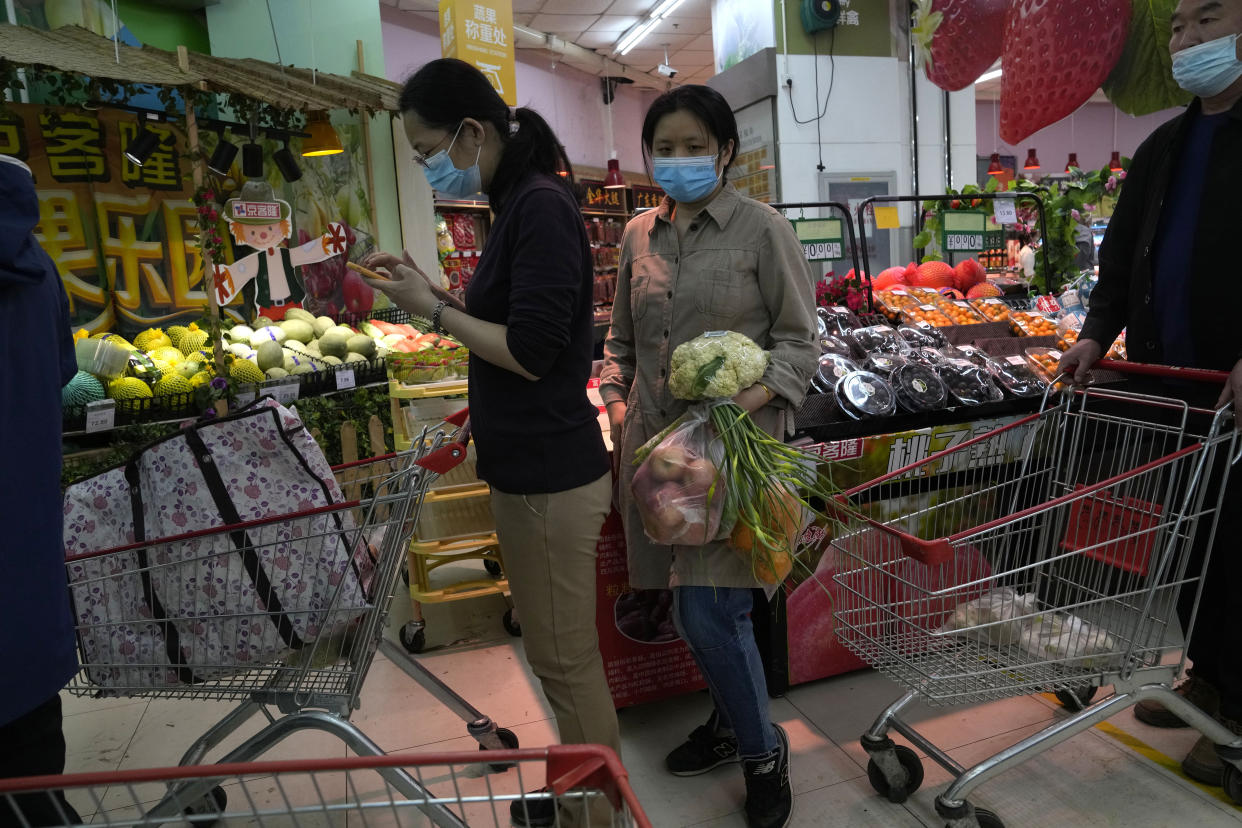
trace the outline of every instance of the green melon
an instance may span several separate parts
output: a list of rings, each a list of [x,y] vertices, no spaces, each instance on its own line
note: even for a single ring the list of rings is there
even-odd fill
[[[102,383],[95,377],[87,372],[79,371],[62,390],[62,404],[67,407],[77,407],[105,398],[105,389]]]

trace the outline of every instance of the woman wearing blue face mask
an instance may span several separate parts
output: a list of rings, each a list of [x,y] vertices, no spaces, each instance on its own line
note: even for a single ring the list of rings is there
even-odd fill
[[[431,284],[410,258],[378,253],[363,261],[366,267],[388,269],[394,281],[369,281],[401,307],[426,318],[470,348],[469,396],[478,475],[491,485],[493,514],[513,598],[521,616],[525,652],[553,711],[562,743],[599,743],[620,750],[617,720],[599,652],[595,623],[596,543],[611,500],[611,474],[595,408],[585,396],[593,357],[593,264],[579,207],[569,188],[573,173],[562,146],[543,118],[528,108],[510,109],[476,68],[458,60],[442,59],[426,64],[405,83],[399,102],[407,137],[432,187],[455,198],[486,192],[496,217],[462,305]],[[516,800],[510,810],[516,826],[554,825],[557,814],[549,799]],[[562,812],[560,825],[573,825],[580,815]],[[606,815],[592,813],[592,824],[607,824]]]
[[[635,450],[684,412],[687,403],[674,398],[667,387],[670,356],[677,345],[710,330],[733,330],[748,336],[771,354],[770,366],[760,380],[734,398],[768,432],[783,440],[806,390],[817,359],[812,272],[789,222],[769,206],[740,195],[726,179],[740,140],[732,110],[720,94],[705,86],[682,86],[659,97],[646,114],[641,139],[655,180],[668,195],[660,206],[633,219],[626,228],[620,256],[618,283],[601,384],[619,454],[621,507],[626,526],[630,583],[637,588],[674,588],[674,621],[707,680],[715,707],[708,722],[666,758],[669,771],[686,777],[741,760],[746,784],[746,816],[750,828],[776,828],[787,824],[792,810],[788,741],[782,729],[770,721],[765,679],[749,616],[767,606],[749,562],[722,542],[699,547],[655,545],[646,537],[630,492]]]

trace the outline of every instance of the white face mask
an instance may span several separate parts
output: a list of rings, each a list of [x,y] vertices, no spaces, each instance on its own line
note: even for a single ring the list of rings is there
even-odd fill
[[[1235,34],[1203,43],[1172,54],[1172,73],[1175,80],[1182,89],[1201,98],[1210,98],[1220,94],[1232,85],[1242,74],[1242,62],[1237,59],[1237,42],[1239,35]]]

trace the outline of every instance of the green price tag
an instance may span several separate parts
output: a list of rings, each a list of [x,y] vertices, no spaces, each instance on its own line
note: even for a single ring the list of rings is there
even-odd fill
[[[843,243],[843,225],[840,219],[831,218],[827,219],[801,219],[791,220],[798,238],[803,245],[805,257],[810,261],[836,261],[845,258]]]
[[[946,252],[978,252],[985,249],[984,236],[988,217],[982,212],[955,211],[942,213],[941,248]]]

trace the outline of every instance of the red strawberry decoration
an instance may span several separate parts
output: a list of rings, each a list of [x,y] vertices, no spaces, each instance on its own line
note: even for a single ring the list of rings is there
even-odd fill
[[[913,30],[920,53],[924,59],[927,78],[939,88],[949,91],[957,91],[971,86],[1001,56],[1007,0],[918,0]]]
[[[1000,121],[1000,137],[1008,144],[1018,144],[1037,131],[1070,115],[1089,99],[1105,80],[1117,62],[1125,45],[1131,18],[1131,0],[1011,0],[1005,19]]]

